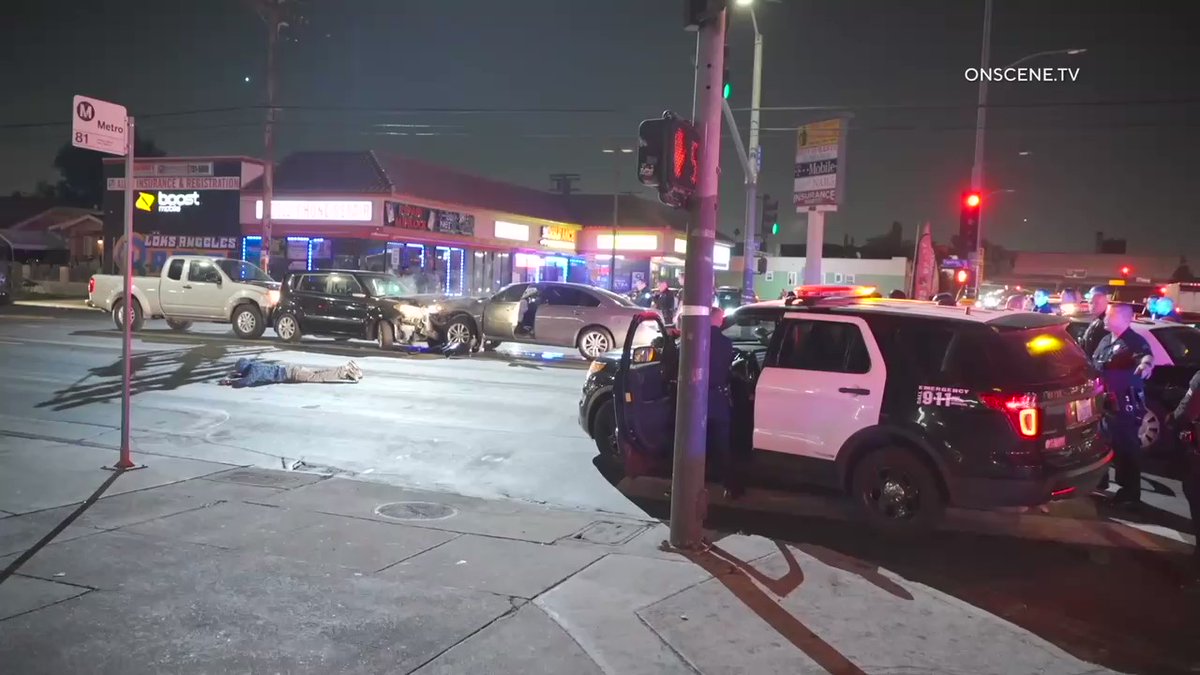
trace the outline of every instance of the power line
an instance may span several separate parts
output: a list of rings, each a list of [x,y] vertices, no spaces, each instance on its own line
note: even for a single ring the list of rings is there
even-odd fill
[[[503,115],[552,114],[556,115],[631,114],[631,109],[611,108],[578,108],[562,107],[528,108],[414,107],[398,108],[355,106],[299,106],[275,106],[279,111],[330,113],[356,113],[386,115]],[[1099,107],[1171,106],[1200,104],[1200,98],[1180,98],[1176,99],[1123,99],[1100,101],[1079,101],[987,104],[987,108],[1024,109],[1037,109]],[[761,107],[762,112],[831,112],[865,110],[961,110],[977,108],[974,104],[898,104],[883,104],[784,106]],[[230,113],[237,113],[266,110],[266,105],[248,105],[179,110],[140,114],[138,120]],[[68,126],[70,121],[1,123],[0,130],[30,129]],[[748,112],[750,108],[735,108],[736,112]]]

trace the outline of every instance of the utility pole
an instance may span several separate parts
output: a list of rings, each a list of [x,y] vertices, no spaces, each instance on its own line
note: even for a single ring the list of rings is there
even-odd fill
[[[986,104],[987,98],[988,78],[980,76],[979,81],[977,104],[977,114],[974,149],[974,160],[971,179],[971,189],[977,193],[983,193],[983,170],[985,143]],[[974,283],[975,297],[977,297],[983,275],[984,261],[984,232],[982,222],[982,214],[985,209],[981,207],[977,227],[977,240],[974,244],[976,258],[975,265]],[[980,67],[983,72],[989,68],[990,58],[990,41],[993,0],[984,0],[984,19]]]
[[[264,128],[264,149],[263,204],[261,224],[261,238],[260,267],[269,274],[270,270],[270,255],[272,243],[272,210],[275,157],[274,138],[274,125],[277,113],[276,106],[277,73],[276,60],[280,29],[290,24],[285,20],[283,5],[286,0],[253,0],[255,8],[266,25],[268,31],[266,80],[267,96],[266,122]]]
[[[763,61],[763,37],[758,25],[756,15],[751,6],[750,13],[755,35],[754,42],[754,57],[752,83],[748,170],[746,176],[745,219],[743,250],[743,270],[742,301],[747,304],[755,301],[755,287],[756,266],[751,264],[757,254],[758,230],[760,222],[758,209],[757,182],[762,160],[762,152],[759,143],[761,84]]]
[[[703,520],[706,509],[705,473],[711,309],[713,296],[713,251],[718,219],[718,174],[720,154],[725,23],[727,12],[723,9],[699,25],[697,72],[697,110],[694,124],[700,135],[699,174],[696,190],[690,201],[685,273],[690,282],[685,285],[683,303],[680,314],[681,341],[671,495],[670,544],[677,549],[695,549],[701,545]]]

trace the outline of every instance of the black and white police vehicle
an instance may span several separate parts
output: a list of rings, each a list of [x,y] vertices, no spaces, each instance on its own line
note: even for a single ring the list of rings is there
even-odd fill
[[[1102,398],[1099,380],[1060,317],[1033,313],[941,306],[926,302],[873,298],[857,287],[800,287],[795,300],[747,304],[728,315],[724,330],[737,344],[732,374],[734,447],[750,448],[748,486],[781,489],[828,487],[850,496],[865,520],[885,533],[901,535],[926,531],[937,525],[947,506],[982,508],[1032,506],[1091,492],[1113,456],[1099,432]],[[670,475],[678,362],[674,340],[665,341],[654,359],[637,359],[628,340],[614,377],[615,452],[623,457],[627,475]],[[634,321],[658,321],[649,313]]]

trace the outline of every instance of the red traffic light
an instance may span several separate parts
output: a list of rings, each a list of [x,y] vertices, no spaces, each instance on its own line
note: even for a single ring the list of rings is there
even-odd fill
[[[964,284],[968,281],[969,277],[969,273],[965,270],[958,270],[956,274],[956,279],[959,284]]]
[[[676,178],[682,178],[684,174],[687,158],[687,140],[685,130],[681,128],[677,128],[674,133],[673,138],[673,173]]]
[[[977,193],[968,193],[965,198],[965,205],[970,208],[975,208],[980,206],[981,202],[981,196]]]
[[[1128,276],[1130,275],[1132,271],[1130,267],[1128,266],[1123,266],[1120,270],[1121,275],[1124,276]]]

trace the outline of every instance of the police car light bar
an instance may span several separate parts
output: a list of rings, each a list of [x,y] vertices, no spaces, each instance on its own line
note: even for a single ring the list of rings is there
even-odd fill
[[[805,286],[797,286],[794,291],[797,298],[808,297],[866,297],[875,293],[877,289],[872,286],[846,285],[809,285]]]

